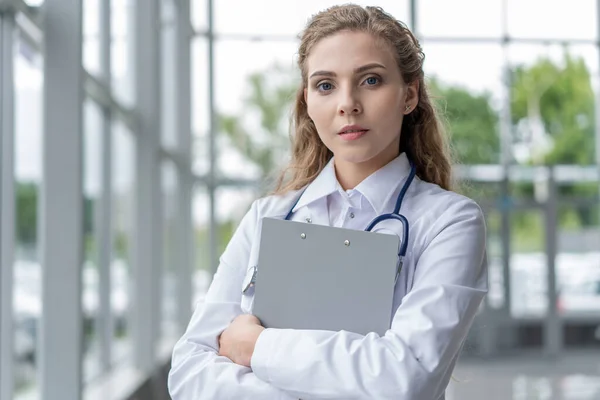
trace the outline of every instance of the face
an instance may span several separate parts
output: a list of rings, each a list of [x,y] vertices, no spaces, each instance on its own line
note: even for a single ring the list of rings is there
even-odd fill
[[[393,54],[391,46],[367,33],[342,31],[319,41],[311,50],[306,65],[308,79],[305,94],[309,115],[316,127],[322,141],[334,154],[337,168],[343,163],[367,165],[375,170],[385,165],[399,154],[400,134],[403,116],[414,109],[418,101],[416,84],[408,85],[404,82]]]

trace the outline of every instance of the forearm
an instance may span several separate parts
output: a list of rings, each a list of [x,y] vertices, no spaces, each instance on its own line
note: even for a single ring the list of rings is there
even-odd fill
[[[437,287],[431,287],[426,294],[426,289],[421,289],[421,295],[407,300],[414,303],[397,313],[392,328],[382,337],[372,333],[365,336],[348,332],[267,329],[260,335],[253,354],[251,366],[257,377],[299,398],[340,399],[344,398],[363,399],[437,399],[442,396],[474,315],[485,293],[477,290]],[[427,301],[422,304],[420,298],[437,298],[441,302],[455,295],[457,290],[470,292],[468,301],[460,311],[448,312],[444,321],[436,321],[434,316],[441,305]]]
[[[191,327],[202,325],[203,329],[189,329],[177,343],[173,352],[172,365],[169,375],[168,384],[170,396],[175,400],[222,399],[275,399],[290,400],[294,399],[279,389],[257,378],[251,369],[233,363],[230,359],[218,355],[218,338],[224,328],[228,326],[230,320],[241,313],[238,303],[207,303],[197,310],[191,321]]]
[[[283,391],[257,378],[251,369],[235,364],[228,359],[207,351],[198,351],[188,357],[184,362],[180,363],[171,370],[168,383],[170,395],[173,400],[230,399],[240,399],[257,400],[270,399],[292,400],[296,399]]]
[[[252,362],[253,371],[261,379],[300,398],[339,399],[435,399],[433,393],[423,382],[433,378],[406,348],[376,335],[362,336],[347,332],[275,330],[266,330],[259,339]],[[420,397],[415,396],[419,392]]]

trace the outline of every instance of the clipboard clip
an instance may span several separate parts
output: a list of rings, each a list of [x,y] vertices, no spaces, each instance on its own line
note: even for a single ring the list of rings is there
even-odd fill
[[[245,286],[243,290],[244,295],[250,288],[254,287],[255,283],[256,283],[257,271],[257,266],[254,266],[252,267],[253,271],[252,276],[250,280]]]

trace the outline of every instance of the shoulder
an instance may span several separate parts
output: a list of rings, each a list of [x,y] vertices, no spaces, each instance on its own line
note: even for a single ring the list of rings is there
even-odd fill
[[[253,206],[256,217],[260,220],[265,217],[281,217],[286,216],[300,194],[300,190],[293,190],[295,191],[290,191],[283,194],[274,194],[259,198],[253,202]]]
[[[280,195],[271,195],[258,198],[254,200],[237,227],[235,235],[239,232],[239,234],[247,237],[252,235],[257,229],[260,230],[261,222],[264,217],[285,217],[295,201],[299,191],[291,191]]]
[[[419,180],[416,180],[417,184],[410,201],[415,215],[417,219],[423,219],[423,223],[430,227],[430,234],[438,233],[449,226],[464,221],[469,221],[469,226],[478,231],[485,230],[485,220],[484,215],[479,205],[472,199],[462,194],[449,190],[444,189],[435,184]]]

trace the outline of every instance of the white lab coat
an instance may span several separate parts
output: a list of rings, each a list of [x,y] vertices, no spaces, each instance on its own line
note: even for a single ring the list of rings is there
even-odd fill
[[[395,312],[390,329],[382,338],[374,332],[365,336],[345,331],[338,332],[282,329],[265,329],[257,341],[249,369],[218,355],[218,336],[238,314],[252,311],[253,295],[242,295],[242,289],[257,260],[262,217],[285,217],[298,194],[294,192],[281,196],[272,196],[256,200],[241,222],[221,258],[219,267],[203,303],[197,306],[187,330],[175,346],[169,378],[169,390],[173,400],[226,399],[366,399],[433,400],[444,399],[445,390],[469,329],[488,288],[485,248],[486,239],[484,218],[480,209],[472,200],[415,178],[406,195],[401,210],[410,223],[408,251],[394,297]],[[309,186],[294,209],[292,220],[363,230],[371,220],[379,214],[392,211],[402,184],[409,173],[409,165],[405,155],[401,155],[366,179],[353,190],[344,192],[336,181],[332,161]],[[401,234],[401,224],[397,221],[383,221],[377,229]]]

